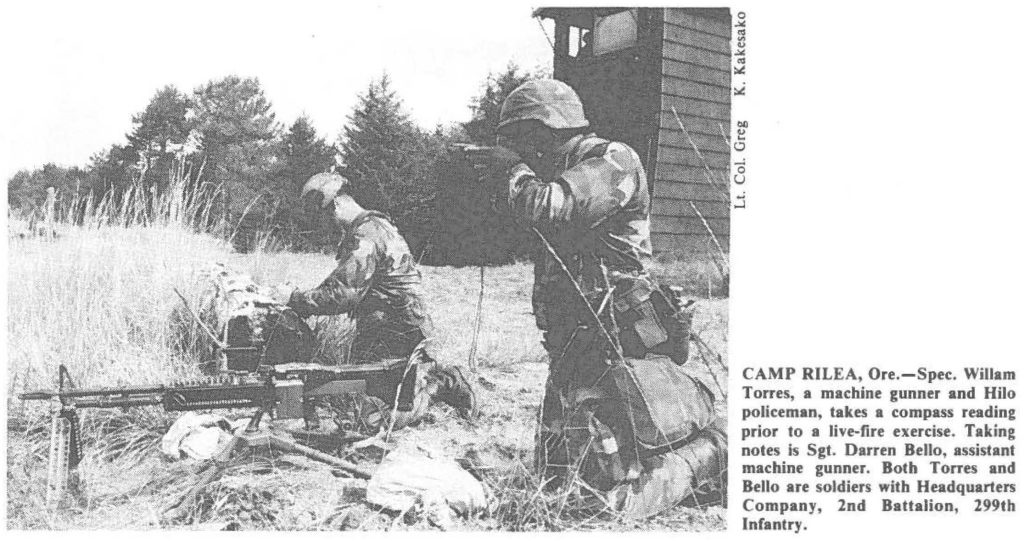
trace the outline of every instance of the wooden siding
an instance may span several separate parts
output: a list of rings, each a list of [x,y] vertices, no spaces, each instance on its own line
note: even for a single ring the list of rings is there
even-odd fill
[[[666,39],[663,44],[665,57],[675,59],[681,62],[698,65],[718,71],[729,72],[731,68],[731,60],[730,55],[715,52],[673,42]],[[667,20],[665,26],[672,25]]]
[[[732,17],[726,14],[728,10],[722,9],[717,9],[719,17],[712,17],[699,13],[697,9],[675,8],[666,8],[665,21],[673,25],[724,38],[731,39],[731,23],[727,21]]]
[[[687,202],[693,202],[723,244],[728,244],[730,206],[728,202],[730,149],[722,134],[730,131],[731,109],[731,24],[725,10],[714,11],[667,7],[664,11],[662,40],[660,112],[656,121],[659,125],[652,203],[652,240],[656,251],[674,251],[693,247],[708,239],[707,229]],[[674,107],[690,136],[685,135],[672,111]],[[703,159],[693,149],[694,143]]]
[[[663,200],[674,202],[681,202],[685,204],[688,201],[702,202],[725,203],[728,198],[720,186],[705,181],[698,183],[663,180],[659,182],[659,195],[651,204],[655,205]]]
[[[706,231],[700,219],[695,217],[656,215],[652,215],[652,234],[667,234],[684,236],[690,235],[707,238]],[[722,232],[718,235],[720,241],[728,240],[724,238],[728,235],[730,224],[728,219],[718,218],[705,218],[716,232]],[[654,247],[657,251],[661,251],[658,247]]]
[[[687,259],[696,258],[707,258],[718,252],[708,236],[665,234],[652,233],[651,237],[653,245],[658,247],[658,251],[679,254],[687,254]],[[718,238],[725,250],[729,250],[728,237],[723,237]]]

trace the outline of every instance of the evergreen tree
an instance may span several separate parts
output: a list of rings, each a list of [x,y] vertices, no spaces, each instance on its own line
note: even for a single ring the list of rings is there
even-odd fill
[[[185,144],[194,125],[189,117],[190,100],[173,85],[169,85],[157,91],[145,109],[132,117],[133,129],[126,137],[131,147],[138,152],[153,151],[164,153],[170,151],[169,146]]]
[[[254,78],[241,78],[232,75],[209,83],[196,89],[193,96],[195,121],[206,162],[205,179],[220,188],[220,198],[215,213],[220,220],[219,233],[235,241],[236,247],[251,248],[262,233],[266,233],[276,209],[274,197],[268,183],[273,167],[279,127],[269,101],[264,95],[258,80]]]
[[[406,238],[414,254],[422,252],[430,240],[433,227],[436,178],[432,173],[434,158],[443,144],[421,131],[409,118],[385,74],[381,79],[371,82],[365,93],[359,96],[359,101],[344,128],[340,146],[345,171],[352,183],[352,196],[365,207],[381,211],[389,215]]]
[[[133,147],[114,144],[108,149],[92,156],[88,168],[91,180],[90,185],[95,197],[99,198],[107,195],[121,193],[139,177],[139,171],[138,164],[140,156]]]
[[[132,117],[133,130],[125,136],[129,144],[127,148],[112,148],[110,154],[119,161],[127,162],[127,168],[137,168],[138,175],[147,184],[154,183],[162,190],[169,182],[173,171],[175,155],[184,151],[195,126],[194,120],[190,117],[191,100],[171,84],[157,91],[145,109]],[[111,169],[116,165],[108,161],[103,165],[107,168],[106,175],[114,175],[114,185],[133,175],[119,174]],[[134,156],[126,155],[129,150]]]
[[[302,187],[309,177],[317,173],[327,171],[336,164],[337,149],[318,136],[308,117],[303,115],[295,121],[284,136],[281,144],[279,176],[291,183],[296,192]]]
[[[29,216],[45,199],[45,187],[39,184],[31,171],[25,170],[19,170],[7,182],[8,200],[8,211],[23,216]]]
[[[291,126],[280,144],[278,165],[274,185],[278,202],[278,213],[274,221],[293,246],[302,249],[321,249],[337,242],[330,221],[325,219],[318,209],[305,207],[300,197],[301,188],[308,179],[315,174],[330,170],[336,163],[337,149],[318,136],[307,116],[301,116]]]

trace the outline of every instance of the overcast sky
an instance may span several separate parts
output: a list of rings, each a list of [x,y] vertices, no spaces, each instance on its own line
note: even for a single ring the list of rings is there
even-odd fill
[[[124,139],[133,114],[142,110],[158,88],[171,83],[186,92],[209,80],[231,74],[258,77],[280,120],[288,124],[305,111],[319,131],[334,139],[368,81],[387,71],[413,119],[423,126],[467,120],[469,100],[478,93],[487,72],[500,70],[511,60],[526,68],[550,67],[551,51],[546,34],[531,16],[532,6],[524,2],[483,3],[423,2],[258,2],[173,0],[161,2],[5,2],[0,9],[0,117],[0,174],[6,179],[17,170],[54,162],[65,165],[84,165],[92,154]]]

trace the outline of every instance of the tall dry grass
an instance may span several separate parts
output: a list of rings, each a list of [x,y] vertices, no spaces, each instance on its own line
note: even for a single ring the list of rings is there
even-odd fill
[[[226,244],[172,224],[144,227],[66,228],[53,242],[15,241],[10,245],[8,321],[8,366],[12,386],[49,384],[54,381],[56,365],[64,363],[86,383],[103,384],[149,381],[182,374],[183,367],[174,360],[168,316],[179,301],[172,290],[193,288],[198,272],[230,254]]]
[[[8,363],[9,382],[8,395],[27,386],[47,385],[54,381],[57,365],[64,364],[87,385],[150,381],[191,373],[191,367],[174,359],[169,315],[178,302],[173,289],[193,289],[198,272],[230,255],[230,246],[200,232],[200,226],[208,221],[211,197],[204,189],[190,188],[189,171],[180,163],[163,194],[142,188],[141,182],[121,194],[97,199],[76,195],[55,205],[51,199],[45,214],[47,236],[9,236]]]

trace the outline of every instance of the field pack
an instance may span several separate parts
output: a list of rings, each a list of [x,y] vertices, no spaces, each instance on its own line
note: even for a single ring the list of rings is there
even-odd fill
[[[615,424],[632,437],[624,437],[622,448],[625,456],[635,456],[641,459],[678,448],[689,442],[696,434],[715,421],[714,404],[714,395],[705,385],[685,372],[669,358],[664,356],[650,356],[643,359],[627,359],[612,366],[605,381],[606,391],[620,405]]]
[[[668,357],[652,355],[642,359],[627,358],[622,361],[613,361],[595,383],[577,390],[575,396],[576,406],[566,419],[564,433],[582,477],[595,488],[608,490],[623,482],[637,480],[646,469],[644,465],[658,457],[687,447],[703,436],[706,430],[718,421],[714,408],[714,395],[706,385],[692,376]],[[694,472],[707,470],[696,463]],[[694,479],[694,485],[703,481]]]

